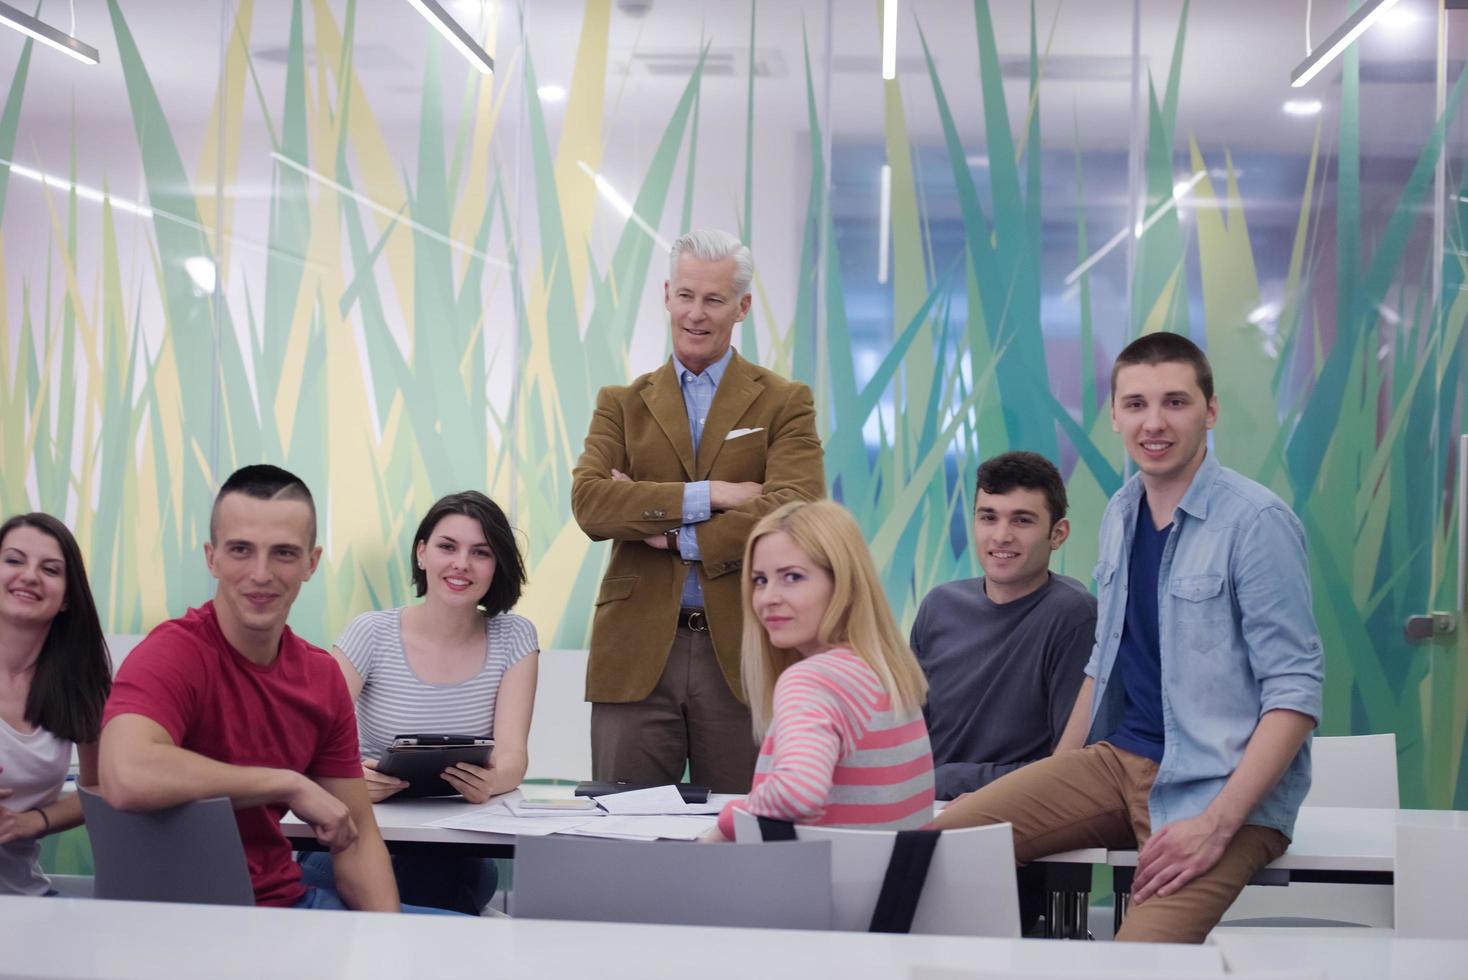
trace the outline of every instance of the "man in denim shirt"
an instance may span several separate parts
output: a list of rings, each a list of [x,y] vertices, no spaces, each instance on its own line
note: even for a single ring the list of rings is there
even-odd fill
[[[1113,497],[1103,518],[1096,575],[1099,603],[1097,640],[1077,702],[1055,754],[959,799],[934,824],[945,828],[1011,821],[1020,862],[1078,847],[1140,847],[1131,908],[1118,940],[1201,942],[1256,871],[1283,853],[1310,780],[1308,738],[1322,710],[1322,653],[1311,605],[1303,532],[1297,518],[1274,493],[1220,465],[1207,451],[1207,433],[1219,414],[1209,364],[1201,350],[1180,335],[1156,332],[1124,348],[1112,372],[1112,420],[1139,472]]]

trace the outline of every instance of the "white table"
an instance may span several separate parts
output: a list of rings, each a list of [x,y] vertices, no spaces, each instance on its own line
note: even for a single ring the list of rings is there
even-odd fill
[[[519,799],[520,790],[477,805],[468,803],[461,798],[389,799],[373,806],[379,829],[390,851],[394,853],[421,853],[451,849],[458,855],[483,857],[512,857],[515,839],[512,835],[459,830],[430,826],[432,821],[497,805],[500,800]],[[287,813],[281,823],[282,831],[297,849],[320,849],[310,828],[292,813]]]
[[[1468,940],[1397,939],[1389,930],[1315,929],[1281,929],[1267,930],[1228,929],[1215,931],[1211,940],[1221,952],[1229,972],[1304,970],[1315,971],[1329,980],[1423,980],[1468,977]]]
[[[1258,874],[1252,883],[1287,886],[1291,881],[1355,884],[1392,884],[1395,859],[1395,826],[1399,819],[1434,824],[1454,819],[1453,812],[1336,807],[1302,807],[1297,817],[1294,837],[1287,851]],[[1138,851],[1134,850],[1108,851],[1107,863],[1116,869],[1115,882],[1114,926],[1119,929],[1126,913]]]
[[[853,980],[904,977],[920,967],[955,971],[980,967],[999,975],[1042,974],[1127,977],[1223,975],[1222,956],[1213,947],[1067,943],[1038,940],[990,939],[424,916],[7,897],[0,898],[0,971],[7,977],[50,978],[225,978],[295,977],[400,980],[407,978],[520,977],[675,978],[679,980],[806,980],[815,975]]]

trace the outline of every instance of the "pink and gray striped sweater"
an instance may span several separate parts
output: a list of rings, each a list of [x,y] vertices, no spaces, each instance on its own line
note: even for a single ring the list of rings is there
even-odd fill
[[[873,669],[849,651],[838,648],[795,663],[782,673],[775,685],[772,723],[762,746],[748,800],[730,804],[721,814],[718,827],[727,838],[734,839],[733,810],[740,807],[758,815],[807,824],[898,830],[921,827],[931,820],[934,797],[933,763],[926,725],[919,710],[899,716]]]

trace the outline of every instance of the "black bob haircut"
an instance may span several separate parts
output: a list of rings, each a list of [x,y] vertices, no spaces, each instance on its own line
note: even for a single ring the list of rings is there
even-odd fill
[[[25,720],[68,742],[93,743],[100,737],[103,708],[111,686],[111,661],[79,547],[69,529],[53,516],[42,513],[29,513],[11,517],[0,526],[0,548],[14,529],[28,526],[56,540],[64,561],[64,596],[61,609],[51,622],[39,653],[24,708]]]
[[[286,470],[269,464],[253,464],[238,469],[226,480],[217,493],[211,513],[210,528],[210,540],[217,545],[217,516],[220,501],[228,494],[236,493],[262,500],[298,500],[306,503],[310,511],[309,544],[313,549],[316,543],[317,523],[314,500],[306,484],[298,477]]]
[[[1005,494],[1017,488],[1043,492],[1050,513],[1052,526],[1066,515],[1068,504],[1065,487],[1059,471],[1051,461],[1038,453],[1027,451],[1011,451],[993,457],[981,463],[977,471],[976,488],[976,502],[979,491],[995,494]]]
[[[523,557],[515,540],[514,533],[504,512],[492,499],[477,491],[470,490],[447,495],[438,500],[428,511],[415,532],[409,558],[416,595],[422,598],[427,592],[427,578],[425,570],[419,568],[416,558],[418,545],[428,541],[440,521],[451,515],[463,515],[478,523],[495,558],[496,566],[490,586],[478,605],[489,619],[512,609],[519,600],[527,577]]]
[[[1197,382],[1206,402],[1212,401],[1214,393],[1213,373],[1207,356],[1193,341],[1179,334],[1161,331],[1142,335],[1130,343],[1118,354],[1113,366],[1111,377],[1112,400],[1115,399],[1117,375],[1123,367],[1138,365],[1154,365],[1162,363],[1187,363],[1194,368]]]

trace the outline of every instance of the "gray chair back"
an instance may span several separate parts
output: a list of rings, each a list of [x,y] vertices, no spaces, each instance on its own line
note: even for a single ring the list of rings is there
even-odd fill
[[[227,798],[208,799],[157,811],[138,813],[118,811],[92,789],[80,788],[86,828],[92,844],[96,898],[105,899],[253,906],[254,894],[232,806]]]
[[[516,843],[512,914],[518,917],[570,920],[807,929],[829,929],[831,922],[831,862],[828,842],[792,842],[760,848],[668,842],[620,841],[548,836],[519,838]]]

